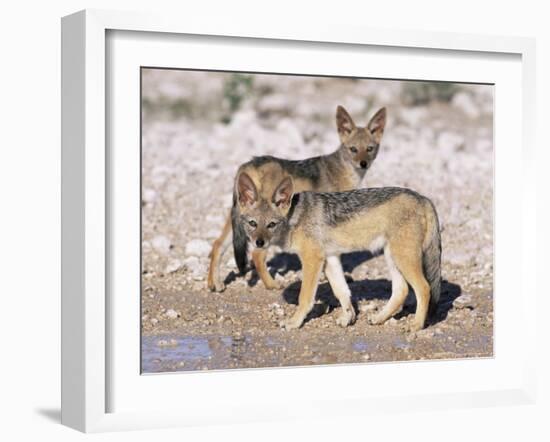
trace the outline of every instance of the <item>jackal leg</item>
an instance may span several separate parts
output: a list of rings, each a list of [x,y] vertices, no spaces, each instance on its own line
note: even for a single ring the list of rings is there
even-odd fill
[[[286,329],[292,329],[299,328],[312,308],[314,304],[315,297],[319,281],[320,274],[322,270],[325,259],[321,251],[317,250],[311,243],[307,247],[301,248],[300,257],[302,264],[302,282],[298,302],[298,306],[293,316],[290,318],[281,322],[280,326]]]
[[[326,261],[325,274],[335,296],[341,304],[342,310],[337,320],[336,321],[338,325],[345,327],[354,322],[356,318],[355,311],[351,302],[351,293],[343,272],[341,261],[339,256],[329,256]]]
[[[257,272],[262,281],[266,288],[271,290],[276,289],[282,288],[281,284],[274,279],[269,272],[266,263],[267,249],[255,249],[252,253],[252,258]]]
[[[389,246],[386,246],[384,251],[386,260],[392,281],[392,292],[391,297],[380,312],[371,318],[369,320],[371,324],[381,324],[397,313],[405,302],[408,291],[408,286],[406,281],[401,273],[394,263]]]
[[[401,243],[401,249],[397,248],[393,248],[392,257],[397,268],[413,289],[416,297],[417,303],[415,317],[410,331],[416,331],[424,328],[429,306],[430,296],[430,287],[423,273],[421,244],[416,244],[410,247],[405,247]]]
[[[210,262],[207,283],[208,287],[211,291],[220,292],[225,289],[225,285],[220,277],[220,263],[223,256],[231,242],[230,234],[232,229],[231,218],[231,214],[229,214],[224,225],[221,235],[214,241],[212,249],[209,256],[210,258]]]

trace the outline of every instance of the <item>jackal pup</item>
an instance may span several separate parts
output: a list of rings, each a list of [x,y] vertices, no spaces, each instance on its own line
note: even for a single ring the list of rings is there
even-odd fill
[[[221,235],[214,243],[210,255],[210,264],[207,285],[213,291],[223,291],[225,287],[220,278],[220,264],[223,254],[229,245],[229,234],[233,231],[233,245],[236,263],[241,273],[245,272],[247,267],[248,239],[240,223],[240,208],[238,182],[237,178],[244,172],[254,184],[259,204],[269,203],[274,189],[287,174],[293,177],[296,192],[309,190],[326,191],[350,190],[359,187],[365,174],[376,158],[386,122],[386,111],[383,107],[372,117],[366,127],[358,127],[343,107],[338,105],[336,115],[337,128],[341,144],[337,150],[330,154],[296,161],[282,159],[270,156],[256,157],[240,166],[235,179],[233,205],[231,212],[227,219]],[[267,243],[263,245],[259,242],[254,244],[255,248],[252,252],[252,257],[256,270],[267,289],[281,288],[272,277],[266,267]]]
[[[424,327],[428,311],[436,307],[440,294],[440,280],[441,244],[438,217],[433,204],[429,199],[409,189],[393,187],[361,189],[344,192],[325,193],[309,192],[294,193],[293,179],[288,175],[275,189],[269,201],[259,201],[256,186],[245,171],[238,176],[238,196],[241,207],[239,220],[252,244],[262,248],[274,245],[298,254],[302,264],[303,274],[297,309],[293,316],[282,322],[281,326],[287,329],[299,328],[312,308],[321,272],[324,266],[325,274],[335,295],[343,309],[336,322],[344,327],[354,322],[356,316],[351,301],[351,293],[345,280],[339,254],[367,250],[375,252],[383,249],[392,279],[392,291],[391,298],[380,312],[371,319],[372,324],[381,324],[400,310],[408,293],[408,282],[414,290],[417,302],[416,314],[411,329],[418,330]]]

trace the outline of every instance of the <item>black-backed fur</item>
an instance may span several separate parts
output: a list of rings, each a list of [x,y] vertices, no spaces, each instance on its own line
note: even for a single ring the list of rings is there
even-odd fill
[[[240,273],[242,274],[246,273],[248,262],[248,239],[242,223],[240,221],[240,217],[238,205],[234,198],[231,214],[232,229],[233,235],[233,245],[235,261]]]
[[[381,188],[360,189],[344,192],[318,193],[311,193],[315,199],[320,199],[324,207],[323,212],[327,223],[334,226],[340,223],[347,221],[360,211],[366,209],[373,208],[398,196],[404,194],[410,195],[418,199],[425,199],[422,196],[410,189],[395,187],[385,187]]]
[[[323,160],[323,157],[314,157],[301,160],[288,160],[270,156],[261,156],[259,157],[253,157],[250,163],[254,166],[259,167],[270,162],[274,162],[278,164],[288,173],[294,177],[306,179],[311,181],[315,186],[319,183],[321,176],[321,172],[320,165]]]

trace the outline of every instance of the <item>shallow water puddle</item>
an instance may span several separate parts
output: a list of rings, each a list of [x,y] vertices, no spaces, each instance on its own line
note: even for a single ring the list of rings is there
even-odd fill
[[[201,369],[213,362],[215,366],[227,359],[240,359],[248,341],[243,337],[217,336],[208,337],[204,336],[172,336],[161,335],[157,336],[146,336],[142,338],[141,351],[142,373],[149,373],[182,370],[196,370]]]

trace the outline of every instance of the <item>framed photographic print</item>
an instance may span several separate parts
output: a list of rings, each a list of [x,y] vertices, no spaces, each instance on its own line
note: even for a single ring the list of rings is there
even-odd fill
[[[536,326],[525,318],[536,291],[526,272],[534,258],[534,200],[509,177],[522,172],[524,183],[530,182],[534,51],[532,40],[461,35],[318,28],[287,30],[210,24],[128,13],[85,11],[63,18],[63,132],[62,422],[85,432],[329,415],[326,404],[338,404],[336,414],[368,414],[374,410],[429,409],[531,402],[533,396],[534,370],[530,344]]]

